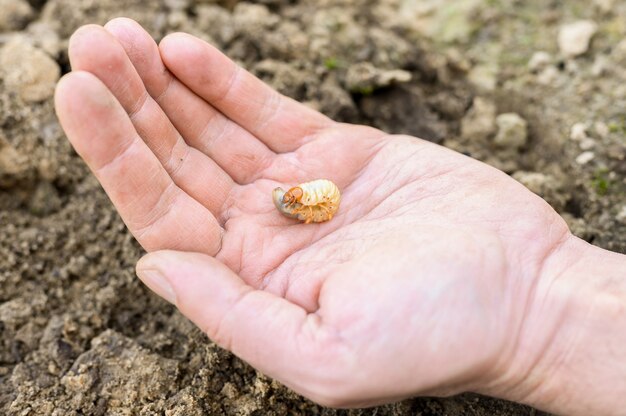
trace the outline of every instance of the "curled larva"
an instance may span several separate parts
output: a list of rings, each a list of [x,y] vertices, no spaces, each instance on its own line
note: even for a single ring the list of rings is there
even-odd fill
[[[339,207],[340,201],[340,193],[338,188],[333,182],[323,179],[319,179],[290,188],[286,193],[282,188],[275,188],[272,195],[274,203],[277,209],[284,215],[291,218],[296,218],[307,223],[313,222],[317,223],[331,220]]]

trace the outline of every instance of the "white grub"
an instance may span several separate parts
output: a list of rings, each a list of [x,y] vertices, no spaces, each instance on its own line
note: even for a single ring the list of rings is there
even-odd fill
[[[291,188],[286,192],[281,188],[274,188],[272,196],[275,205],[279,212],[288,217],[292,218],[296,218],[308,224],[312,222],[317,223],[328,221],[332,219],[339,207],[341,195],[337,186],[331,181],[324,179],[320,179],[304,183]]]

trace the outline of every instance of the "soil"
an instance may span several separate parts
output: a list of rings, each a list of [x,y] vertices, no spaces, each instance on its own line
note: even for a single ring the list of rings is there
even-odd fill
[[[252,3],[233,0],[163,0],[148,2],[137,0],[0,0],[0,199],[0,414],[15,415],[222,415],[282,414],[361,415],[536,415],[542,413],[528,407],[470,394],[445,399],[422,398],[365,410],[332,410],[317,406],[262,375],[213,344],[171,306],[146,290],[134,275],[134,265],[142,253],[100,187],[71,148],[55,118],[52,97],[54,82],[69,69],[66,47],[70,33],[83,24],[100,23],[121,15],[136,19],[158,40],[171,31],[187,31],[211,42],[280,91],[341,121],[365,123],[393,132],[409,133],[453,148],[505,170],[547,200],[568,221],[574,233],[599,246],[626,253],[626,2],[617,1],[415,0],[260,0]],[[559,52],[556,35],[563,24],[583,19],[593,20],[598,26],[587,53],[568,59]]]

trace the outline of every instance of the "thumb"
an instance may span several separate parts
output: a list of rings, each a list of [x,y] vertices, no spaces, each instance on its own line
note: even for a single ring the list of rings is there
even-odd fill
[[[315,345],[320,324],[318,315],[308,313],[302,308],[276,295],[249,286],[229,268],[214,258],[203,254],[171,251],[158,251],[145,255],[136,266],[138,276],[149,288],[173,304],[220,346],[231,351],[261,371],[279,380],[298,391],[303,392],[309,389],[300,383],[310,378],[311,363],[318,359]]]

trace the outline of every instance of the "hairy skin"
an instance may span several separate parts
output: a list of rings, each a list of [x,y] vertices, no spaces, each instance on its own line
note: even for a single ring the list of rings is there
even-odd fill
[[[57,112],[69,139],[103,185],[131,232],[149,253],[137,266],[139,277],[156,292],[174,304],[216,342],[294,390],[324,405],[361,407],[419,394],[447,395],[470,390],[542,405],[542,398],[523,381],[550,347],[562,321],[561,306],[554,306],[555,313],[534,319],[555,300],[550,297],[551,283],[566,266],[560,259],[563,247],[579,244],[560,217],[543,201],[502,172],[457,153],[413,137],[387,135],[373,128],[341,124],[278,94],[233,63],[214,48],[187,34],[171,34],[158,47],[141,27],[129,19],[116,19],[103,27],[82,27],[71,39],[69,52],[73,71],[60,82],[56,96]],[[326,177],[336,183],[342,192],[341,208],[331,222],[304,225],[278,213],[270,198],[275,187]]]

